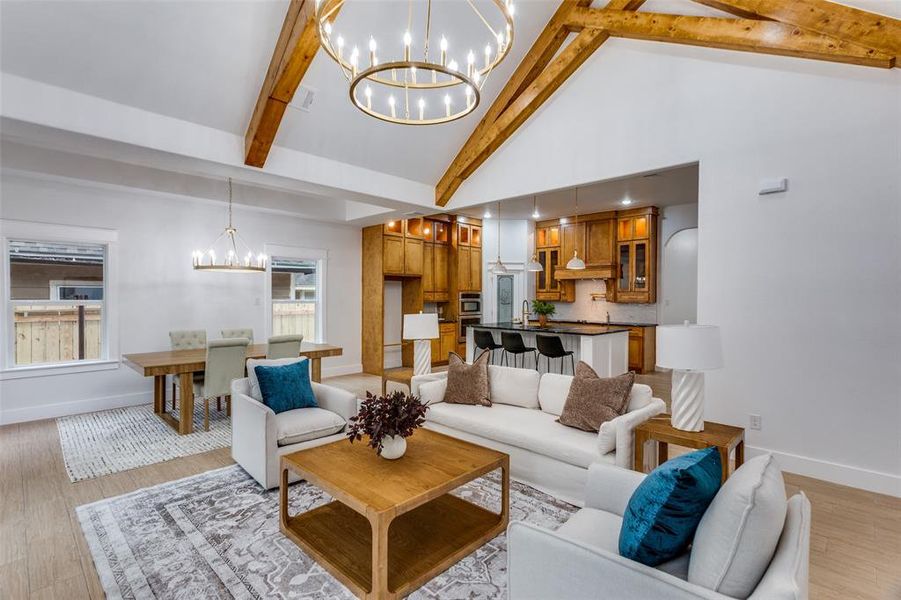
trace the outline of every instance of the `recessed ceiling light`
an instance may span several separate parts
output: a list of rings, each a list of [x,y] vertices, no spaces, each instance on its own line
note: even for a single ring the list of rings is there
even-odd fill
[[[567,222],[567,218],[565,217],[561,217],[559,220],[560,224],[566,224]]]
[[[536,209],[532,214],[532,218],[536,220],[540,218],[540,215],[538,211]]]
[[[490,219],[492,216],[490,210],[486,208],[485,213],[484,211],[483,218],[486,219]]]
[[[628,199],[625,199],[621,200],[621,204],[625,206],[631,205],[633,201],[632,200],[627,198]]]

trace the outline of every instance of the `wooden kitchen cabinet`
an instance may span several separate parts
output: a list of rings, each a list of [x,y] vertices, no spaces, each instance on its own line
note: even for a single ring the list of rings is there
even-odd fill
[[[482,244],[482,227],[475,225],[470,225],[470,246],[475,247],[481,248]]]
[[[432,365],[447,364],[448,360],[448,356],[450,352],[455,352],[457,347],[456,323],[452,322],[443,322],[439,324],[439,338],[431,340]]]
[[[603,267],[615,264],[615,248],[616,244],[615,227],[616,221],[612,219],[586,222],[585,260],[587,268],[594,268]]]
[[[612,301],[620,303],[656,303],[657,251],[657,236],[656,231],[657,209],[652,207],[628,212],[617,220],[617,249],[616,254],[617,274]]]
[[[536,248],[556,247],[560,247],[560,228],[557,224],[552,226],[541,226],[536,228]]]
[[[467,224],[461,223],[457,223],[457,246],[471,246],[471,226]]]
[[[586,255],[585,250],[585,239],[586,223],[567,223],[561,227],[561,252],[559,258],[559,268],[565,268],[568,261],[572,259],[575,253],[584,260]]]
[[[474,246],[470,248],[470,291],[477,291],[481,292],[482,284],[482,249]]]
[[[560,301],[560,282],[553,276],[558,266],[560,251],[558,247],[537,248],[536,254],[539,262],[544,269],[536,274],[536,299],[549,301],[553,300]]]
[[[656,328],[652,326],[629,327],[628,356],[628,369],[638,373],[654,372],[656,363]]]
[[[430,301],[428,296],[435,293],[435,260],[434,262],[435,246],[433,243],[425,242],[423,246],[422,286],[425,297],[425,301]]]
[[[422,239],[408,238],[404,238],[404,275],[423,275],[424,244]]]
[[[386,274],[399,275],[403,275],[405,262],[404,257],[404,240],[402,236],[388,235],[383,236],[383,272]]]
[[[436,244],[434,248],[434,291],[437,297],[435,301],[448,301],[449,288],[448,271],[448,257],[449,249],[447,245]]]
[[[472,249],[469,247],[457,247],[457,286],[459,291],[464,292],[473,290],[472,282]]]

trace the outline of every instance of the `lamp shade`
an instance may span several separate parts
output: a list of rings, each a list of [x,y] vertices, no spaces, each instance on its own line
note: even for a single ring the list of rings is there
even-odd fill
[[[411,340],[434,339],[439,337],[439,332],[438,315],[435,313],[420,313],[416,314],[405,314],[403,317],[403,339]]]
[[[682,325],[672,325],[658,326],[656,330],[657,342],[657,365],[661,367],[682,370],[698,371],[719,369],[723,367],[723,363],[720,331],[718,326],[686,324]]]

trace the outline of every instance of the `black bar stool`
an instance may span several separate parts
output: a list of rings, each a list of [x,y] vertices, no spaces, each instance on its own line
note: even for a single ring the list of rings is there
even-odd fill
[[[501,335],[502,340],[504,365],[507,365],[507,353],[514,354],[514,367],[516,367],[516,356],[528,353],[533,353],[535,360],[535,368],[538,369],[538,356],[535,347],[525,347],[521,333],[502,331]],[[521,362],[524,367],[524,356]]]
[[[489,353],[489,363],[491,363],[494,358],[493,350],[502,349],[502,345],[496,343],[491,332],[486,330],[474,330],[474,343],[477,349],[487,350]]]
[[[560,337],[553,335],[547,335],[537,334],[536,339],[537,350],[539,354],[546,357],[548,367],[546,371],[551,372],[550,362],[551,358],[560,358],[560,373],[563,374],[564,361],[565,357],[569,356],[571,360],[572,373],[574,374],[574,352],[565,350]]]

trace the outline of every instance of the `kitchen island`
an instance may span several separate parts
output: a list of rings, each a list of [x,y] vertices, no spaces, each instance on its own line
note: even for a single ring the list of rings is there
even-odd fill
[[[574,362],[584,361],[592,367],[600,377],[612,377],[628,371],[628,349],[629,329],[625,327],[589,324],[557,324],[551,323],[546,327],[540,327],[536,324],[525,326],[520,323],[506,322],[508,323],[482,323],[468,327],[466,331],[466,349],[467,361],[471,362],[475,356],[474,329],[491,330],[497,343],[501,344],[501,332],[506,331],[520,333],[526,347],[537,347],[536,335],[542,334],[559,336],[565,349],[573,351]],[[530,353],[521,358],[527,368],[535,368],[534,361]],[[560,372],[560,359],[550,359],[550,372]],[[548,371],[547,360],[541,359],[539,371],[543,373]],[[564,373],[570,374],[570,363],[568,359],[564,361]],[[495,360],[500,361],[502,350],[495,350]],[[512,365],[512,355],[507,362]]]

